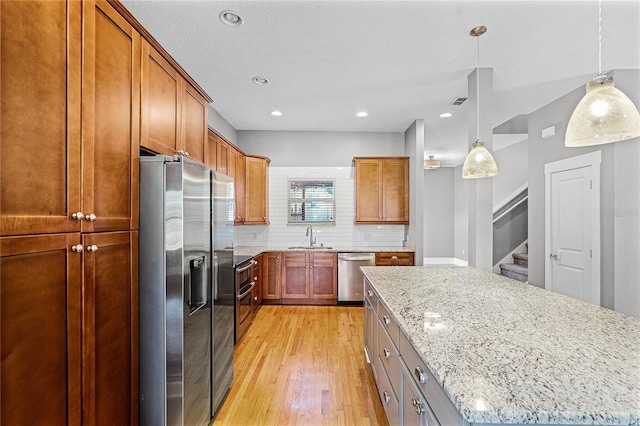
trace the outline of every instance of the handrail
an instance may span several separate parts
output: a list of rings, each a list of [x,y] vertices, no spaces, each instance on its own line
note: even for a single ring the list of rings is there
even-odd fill
[[[524,202],[528,200],[528,193],[527,195],[514,204],[505,211],[495,218],[493,219],[493,223],[495,223],[498,221],[508,213],[520,205]]]

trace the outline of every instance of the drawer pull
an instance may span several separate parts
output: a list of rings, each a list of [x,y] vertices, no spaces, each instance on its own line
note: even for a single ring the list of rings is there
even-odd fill
[[[398,256],[395,255],[390,257],[392,258],[390,259],[394,260],[398,260]]]
[[[390,394],[386,391],[383,392],[385,403],[389,403],[391,399],[390,396]]]
[[[383,350],[385,358],[389,359],[391,356],[391,352],[386,348],[383,349]]]
[[[390,318],[388,316],[384,315],[383,318],[384,323],[387,325],[389,325],[391,322]]]
[[[427,382],[427,377],[426,375],[420,366],[416,366],[414,372],[416,378],[419,382],[419,383],[423,384]]]
[[[367,296],[371,296],[369,297],[373,296],[373,292],[370,290],[368,290],[367,294],[369,295]]]

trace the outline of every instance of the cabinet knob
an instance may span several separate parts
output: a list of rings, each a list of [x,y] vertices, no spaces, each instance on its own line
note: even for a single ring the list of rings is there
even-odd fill
[[[419,404],[419,402],[416,398],[412,398],[411,401],[411,405],[414,407]]]
[[[71,250],[74,252],[82,252],[84,248],[82,244],[78,244],[73,246],[72,245]]]
[[[370,305],[369,306],[368,304],[367,309],[371,311],[373,310],[373,307]]]
[[[370,290],[369,289],[367,293],[368,295],[369,296],[373,296],[373,292]]]
[[[419,415],[423,414],[425,411],[425,410],[420,402],[419,401],[415,407],[416,413]]]
[[[389,325],[391,322],[390,318],[388,316],[384,315],[383,318],[384,323],[387,325]]]
[[[86,247],[86,251],[90,252],[94,252],[98,251],[98,246],[96,245],[91,245]]]
[[[72,214],[72,218],[75,220],[83,220],[85,216],[84,215],[82,212],[76,212]]]
[[[395,255],[390,257],[392,258],[390,259],[394,260],[398,260],[398,256]]]
[[[427,377],[426,375],[420,366],[416,366],[418,367],[415,367],[414,373],[419,383],[423,384],[427,382]]]
[[[390,396],[390,394],[386,391],[383,392],[384,398],[386,403],[389,403],[391,399]]]
[[[385,358],[389,359],[391,356],[391,352],[386,348],[383,349],[383,350]]]
[[[85,220],[92,222],[95,222],[97,218],[95,214],[90,214],[85,216]]]

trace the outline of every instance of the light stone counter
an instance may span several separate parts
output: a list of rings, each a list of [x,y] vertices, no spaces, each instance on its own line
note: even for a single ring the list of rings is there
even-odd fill
[[[362,267],[363,271],[390,310],[420,356],[465,419],[472,423],[605,424],[620,425],[640,425],[640,320],[606,309],[501,276],[471,268],[423,267]],[[423,314],[427,311],[441,314],[441,323],[425,328]]]
[[[400,247],[378,247],[346,246],[335,246],[329,245],[323,246],[317,245],[309,251],[318,252],[373,252],[414,252],[414,248]],[[267,252],[303,251],[303,248],[297,248],[293,249],[286,246],[242,246],[234,248],[234,255],[241,255],[256,256],[262,253]]]

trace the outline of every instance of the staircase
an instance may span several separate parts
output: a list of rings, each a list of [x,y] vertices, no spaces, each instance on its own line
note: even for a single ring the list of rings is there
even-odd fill
[[[525,246],[527,250],[527,253],[514,253],[512,256],[515,263],[502,263],[499,265],[501,274],[510,278],[523,282],[527,282],[528,281],[528,242]]]

